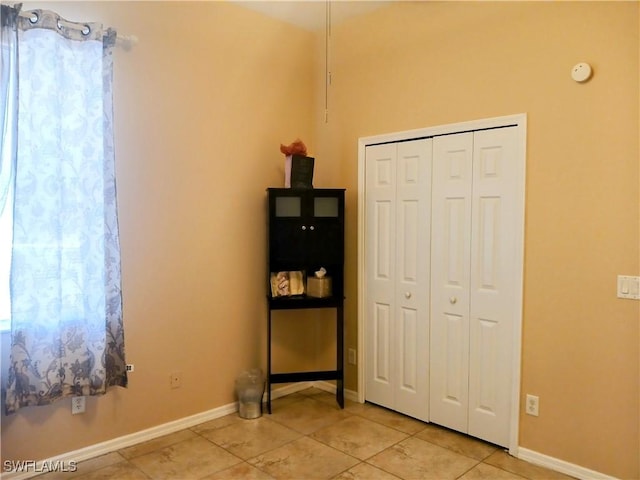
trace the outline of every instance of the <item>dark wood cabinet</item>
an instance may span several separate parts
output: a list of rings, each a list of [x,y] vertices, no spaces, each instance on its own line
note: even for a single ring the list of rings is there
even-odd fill
[[[268,318],[267,410],[271,414],[271,384],[319,380],[336,380],[336,398],[340,407],[344,407],[343,379],[343,338],[344,324],[343,313],[344,291],[344,211],[345,189],[312,189],[268,188],[268,276],[267,280]],[[272,372],[271,352],[272,310],[306,309],[311,308],[332,308],[336,310],[336,370],[307,372]],[[292,295],[280,295],[272,289],[272,279],[281,272],[300,272],[305,292]],[[320,297],[308,295],[307,280],[323,267],[331,283],[330,293]]]

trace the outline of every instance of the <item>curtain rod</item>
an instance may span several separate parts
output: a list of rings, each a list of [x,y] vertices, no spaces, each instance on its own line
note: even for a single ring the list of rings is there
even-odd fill
[[[138,43],[138,37],[134,35],[122,35],[117,32],[116,40],[116,44],[122,46],[124,50],[129,50]],[[83,31],[89,26],[84,23],[71,22],[60,18],[58,21],[59,25]],[[29,19],[32,23],[36,23],[38,20],[36,12],[32,11],[20,11],[19,16]]]

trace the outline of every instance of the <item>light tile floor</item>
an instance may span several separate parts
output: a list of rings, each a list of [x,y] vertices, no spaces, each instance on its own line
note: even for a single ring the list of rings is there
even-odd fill
[[[464,480],[513,479],[547,480],[571,478],[559,473],[536,466],[512,457],[499,447],[434,425],[425,423],[374,405],[346,401],[345,410],[339,408],[333,395],[315,388],[309,389],[272,401],[272,413],[253,420],[241,419],[236,413],[172,434],[111,453],[79,464],[77,472],[62,474],[51,473],[40,476],[37,480],[53,480],[72,477],[79,480],[100,479],[207,479],[211,480],[238,479],[332,479],[337,480],[460,479]]]

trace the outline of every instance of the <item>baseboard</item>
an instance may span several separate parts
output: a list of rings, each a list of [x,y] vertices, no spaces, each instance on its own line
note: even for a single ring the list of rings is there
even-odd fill
[[[137,432],[93,445],[37,462],[35,466],[26,472],[3,472],[2,480],[19,480],[31,478],[43,472],[43,465],[69,464],[69,462],[78,462],[90,459],[163,436],[213,420],[237,411],[237,401],[226,405]],[[517,457],[528,462],[563,473],[582,480],[616,480],[616,478],[543,454],[519,446],[517,453]],[[336,393],[336,386],[330,382],[320,381],[316,382],[302,382],[292,384],[272,390],[272,399],[276,399],[302,390],[312,386],[331,393]],[[357,391],[345,390],[345,399],[357,402],[358,398]]]
[[[521,447],[518,447],[517,457],[530,463],[550,469],[570,476],[582,480],[616,480],[616,478],[596,471],[549,456],[538,452]]]
[[[570,476],[582,480],[619,480],[614,477],[574,464],[543,454],[522,447],[518,447],[516,457],[530,463],[550,469]],[[314,382],[315,387],[331,393],[335,393],[337,387],[333,384],[328,382]],[[353,401],[358,402],[358,396],[357,391],[345,390],[345,398]]]
[[[83,448],[40,461],[26,472],[3,472],[2,480],[19,480],[29,478],[42,473],[45,465],[63,465],[72,462],[77,463],[144,442],[194,426],[229,414],[237,411],[237,402],[197,414],[162,424],[157,426]]]
[[[2,472],[2,480],[21,480],[34,477],[46,471],[53,465],[68,465],[72,462],[76,463],[103,455],[185,429],[210,421],[238,411],[237,401],[223,406],[163,424],[73,451],[69,452],[25,466],[26,471]],[[276,399],[296,392],[312,386],[314,382],[300,382],[272,390],[272,399]],[[46,465],[50,467],[45,469]]]
[[[324,391],[331,393],[336,393],[336,385],[332,383],[325,381],[317,381],[313,382],[313,386]],[[345,399],[352,400],[350,401],[358,402],[358,395],[356,391],[349,390],[345,389],[344,394]]]
[[[316,382],[298,382],[289,384],[283,387],[279,387],[272,390],[271,395],[272,400],[300,391],[315,385]],[[262,401],[266,401],[266,391],[264,396]]]

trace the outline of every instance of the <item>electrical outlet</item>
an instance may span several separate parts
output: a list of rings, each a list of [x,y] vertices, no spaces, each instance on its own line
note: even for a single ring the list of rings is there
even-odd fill
[[[352,348],[349,348],[348,351],[348,363],[352,365],[356,365],[357,361],[356,358],[357,360],[356,350]]]
[[[528,394],[526,396],[526,405],[525,410],[527,414],[534,416],[539,416],[539,398],[540,397]]]
[[[86,400],[85,396],[76,396],[71,398],[71,413],[75,415],[76,414],[84,413],[85,412],[86,404],[85,402]]]
[[[126,367],[126,372],[134,372],[134,364],[127,364]]]
[[[170,374],[170,385],[172,389],[180,388],[181,387],[182,379],[182,372],[176,371],[175,371]]]

